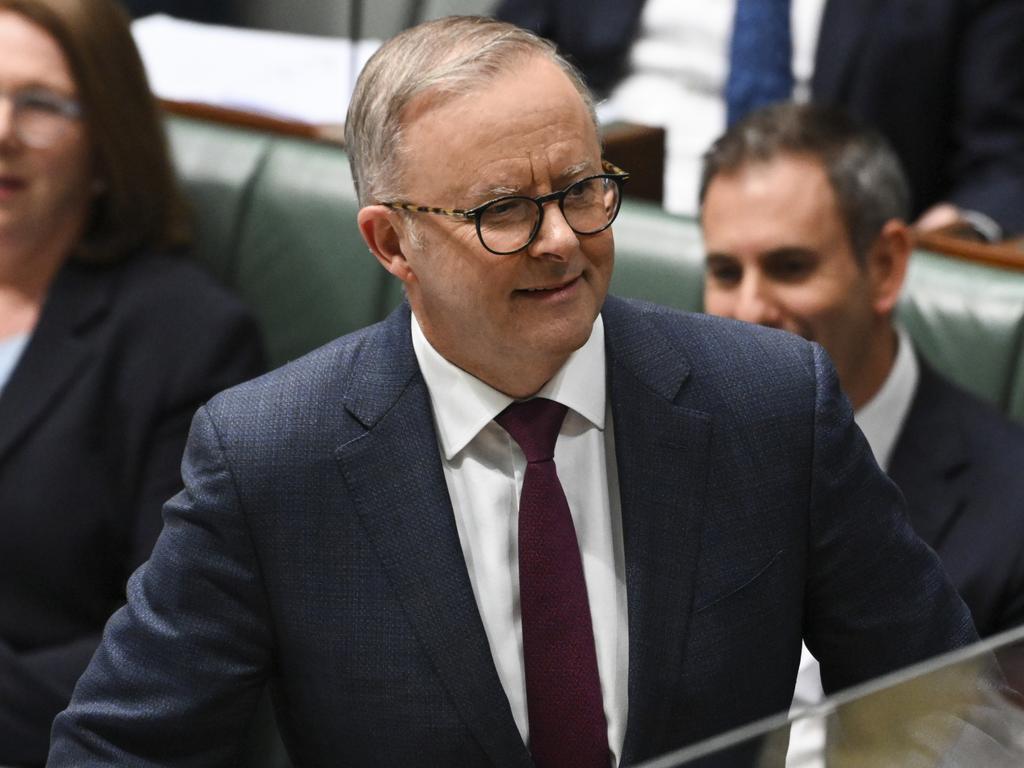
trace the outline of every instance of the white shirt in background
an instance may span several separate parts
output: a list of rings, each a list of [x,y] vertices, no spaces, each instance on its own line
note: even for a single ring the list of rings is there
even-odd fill
[[[687,215],[696,215],[701,159],[710,145],[725,129],[725,103],[723,94],[728,74],[730,39],[736,0],[647,0],[642,13],[637,37],[631,48],[627,76],[617,85],[599,111],[603,121],[624,120],[666,128],[666,145],[664,203],[666,210]],[[793,48],[794,98],[807,100],[821,18],[826,0],[792,0],[791,16]]]
[[[0,341],[0,391],[1,393],[14,370],[30,338],[31,334],[27,332],[13,335]]]

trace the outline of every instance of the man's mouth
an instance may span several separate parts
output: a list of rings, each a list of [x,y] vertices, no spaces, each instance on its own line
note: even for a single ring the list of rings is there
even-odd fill
[[[522,293],[543,295],[556,293],[571,287],[582,277],[578,275],[572,279],[556,284],[548,286],[542,286],[519,289],[518,292]]]

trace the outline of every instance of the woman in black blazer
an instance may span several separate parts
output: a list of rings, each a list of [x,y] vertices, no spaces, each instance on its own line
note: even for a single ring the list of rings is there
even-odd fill
[[[260,372],[262,357],[255,326],[241,306],[192,264],[165,254],[185,241],[184,217],[158,115],[123,13],[111,0],[0,0],[0,765],[40,765],[45,761],[52,718],[65,706],[111,612],[123,602],[128,575],[146,559],[161,526],[160,506],[180,488],[179,462],[194,409],[215,392]]]

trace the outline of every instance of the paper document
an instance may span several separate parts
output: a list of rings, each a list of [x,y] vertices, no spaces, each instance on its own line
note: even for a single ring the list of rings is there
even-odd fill
[[[335,125],[343,123],[357,75],[369,57],[380,45],[380,40],[362,40],[354,46],[349,39],[312,36],[205,24],[177,19],[164,15],[154,15],[133,21],[132,32],[143,58],[152,89],[162,99],[203,103],[317,125]]]

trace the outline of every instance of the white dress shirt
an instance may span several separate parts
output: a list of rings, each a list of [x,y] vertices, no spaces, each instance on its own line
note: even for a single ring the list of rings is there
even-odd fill
[[[14,335],[0,341],[0,392],[2,392],[7,381],[14,370],[30,338],[30,334],[26,332]]]
[[[600,109],[602,121],[627,120],[666,128],[665,207],[672,212],[695,215],[702,158],[711,143],[724,131],[726,114],[723,94],[728,74],[730,40],[736,0],[646,0],[641,16],[638,33],[630,52],[627,76],[617,85]],[[795,83],[794,98],[808,100],[821,18],[826,0],[792,0],[791,27],[793,48],[792,65]]]
[[[919,366],[909,334],[901,327],[897,327],[898,341],[897,354],[892,369],[879,391],[855,413],[855,421],[864,434],[879,466],[887,472],[894,448],[912,404],[919,378]],[[790,743],[786,764],[790,768],[817,768],[824,765],[825,728],[822,720],[814,718],[795,722],[791,730]],[[799,711],[822,701],[824,697],[819,664],[804,644],[790,713]]]
[[[514,400],[445,360],[429,343],[413,315],[412,340],[419,367],[429,391],[444,472],[467,569],[497,671],[525,744],[529,741],[519,599],[517,535],[519,499],[527,460],[516,442],[492,419]],[[599,315],[587,344],[574,352],[555,376],[536,394],[569,407],[555,446],[555,465],[568,502],[580,549],[595,639],[595,647],[613,766],[618,764],[624,738],[627,708],[628,630],[622,530],[611,414],[607,403],[603,323]]]

